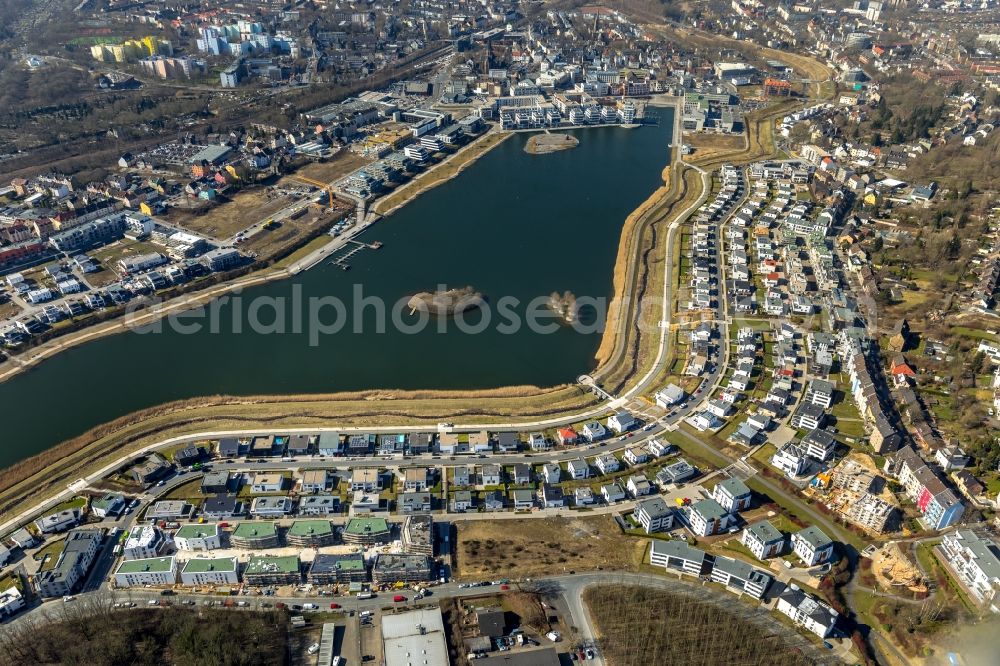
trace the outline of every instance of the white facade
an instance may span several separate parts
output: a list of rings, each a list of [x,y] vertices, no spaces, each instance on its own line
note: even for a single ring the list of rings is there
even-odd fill
[[[159,554],[165,542],[164,534],[156,527],[149,524],[133,529],[123,546],[123,556],[126,560],[154,558]]]
[[[118,587],[125,587],[145,585],[172,585],[177,579],[177,566],[175,557],[124,560],[115,572],[115,582]]]
[[[229,558],[196,559],[186,562],[180,573],[180,582],[185,585],[231,585],[239,583],[237,557]]]
[[[803,592],[796,585],[791,585],[780,594],[775,609],[791,618],[798,625],[825,639],[832,632],[839,615],[828,605]]]
[[[185,551],[205,551],[221,548],[221,537],[217,524],[204,524],[202,525],[188,525],[178,530],[174,537],[174,542],[177,549]]]

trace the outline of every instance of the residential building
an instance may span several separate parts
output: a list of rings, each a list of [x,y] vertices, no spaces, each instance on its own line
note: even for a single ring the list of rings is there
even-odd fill
[[[743,481],[737,478],[728,478],[716,484],[712,493],[712,498],[718,502],[723,509],[730,513],[736,513],[750,508],[752,497],[752,493]]]
[[[42,534],[50,534],[65,531],[77,525],[82,517],[82,513],[80,509],[75,507],[70,509],[65,509],[43,517],[36,520],[35,525]]]
[[[301,580],[300,562],[298,556],[259,556],[253,555],[250,559],[244,572],[243,579],[246,584],[254,586],[287,585],[298,584]]]
[[[186,519],[189,517],[194,507],[190,504],[183,500],[161,500],[153,504],[146,510],[145,519],[152,521],[174,521]]]
[[[372,571],[372,578],[375,583],[406,583],[430,581],[433,577],[433,571],[431,558],[422,554],[392,554],[380,553],[376,558]]]
[[[759,560],[763,560],[780,555],[784,548],[785,540],[784,535],[766,519],[748,526],[743,532],[742,542]]]
[[[461,465],[453,468],[453,476],[451,481],[451,485],[459,487],[463,487],[472,485],[472,477],[473,475],[469,466]]]
[[[619,461],[612,453],[606,453],[598,456],[595,460],[595,465],[602,474],[610,474],[619,471],[621,466]]]
[[[493,486],[499,486],[502,482],[502,469],[500,465],[492,464],[488,464],[480,466],[480,474],[481,484],[486,487]]]
[[[5,590],[0,590],[0,619],[8,618],[10,617],[25,606],[24,598],[17,587],[12,585]]]
[[[820,461],[826,461],[831,457],[836,447],[837,442],[829,431],[817,428],[812,430],[803,437],[801,441],[801,445],[807,455]]]
[[[559,482],[561,477],[561,468],[558,463],[548,463],[544,465],[543,464],[542,473],[545,483],[551,484]]]
[[[909,446],[900,450],[892,463],[900,483],[904,486],[906,493],[914,502],[922,514],[922,520],[929,529],[943,529],[957,522],[964,513],[964,505],[956,493],[946,486],[944,482],[933,469],[924,462],[913,448]]]
[[[637,447],[631,447],[626,450],[623,456],[624,461],[631,466],[635,466],[645,464],[649,459],[649,453],[644,449]]]
[[[722,556],[716,557],[712,566],[711,579],[741,594],[745,593],[756,599],[762,598],[773,579],[771,575],[742,561]]]
[[[686,392],[680,387],[674,384],[670,384],[657,392],[654,397],[656,404],[662,408],[667,409],[683,401],[686,396]]]
[[[308,470],[303,473],[301,485],[303,493],[321,493],[326,491],[329,486],[329,479],[327,470]]]
[[[99,498],[91,499],[91,512],[96,516],[100,518],[105,518],[109,516],[117,516],[125,509],[126,503],[125,498],[122,494],[116,493],[107,493]]]
[[[562,488],[556,485],[544,483],[540,491],[540,500],[544,508],[560,508],[565,506],[565,498]]]
[[[516,485],[528,485],[531,481],[531,468],[528,464],[518,463],[514,465],[513,472],[513,483]]]
[[[285,535],[287,545],[297,547],[311,547],[316,548],[331,545],[335,540],[335,535],[329,520],[297,520],[292,522]]]
[[[428,470],[425,468],[409,468],[404,471],[403,476],[403,488],[405,492],[420,492],[425,491],[429,488],[428,475]]]
[[[238,500],[236,495],[217,495],[206,499],[203,503],[201,509],[201,515],[207,519],[216,520],[222,520],[237,517],[245,514],[245,508],[242,502]]]
[[[589,478],[590,474],[590,468],[588,463],[582,458],[575,458],[567,461],[567,471],[571,479],[578,480]]]
[[[120,563],[114,574],[114,580],[117,587],[125,587],[149,585],[171,585],[177,581],[177,565],[176,558],[172,556],[142,559],[125,560]]]
[[[831,407],[835,391],[833,383],[827,380],[819,379],[813,379],[809,383],[804,399],[807,402],[821,407],[828,410]]]
[[[353,491],[375,492],[381,490],[381,476],[376,468],[366,467],[352,469],[350,488]]]
[[[976,600],[996,613],[1000,612],[1000,554],[1000,544],[988,536],[968,529],[960,529],[945,535],[937,551],[948,564],[949,569]]]
[[[166,537],[160,529],[152,524],[133,527],[124,543],[122,553],[124,559],[146,559],[158,556],[165,546],[167,541]]]
[[[672,484],[677,484],[692,478],[697,475],[697,470],[684,459],[678,459],[677,461],[661,469],[656,476],[656,481],[662,488]]]
[[[515,510],[530,510],[534,505],[534,494],[532,490],[528,489],[515,489],[510,492],[511,500]]]
[[[792,619],[795,623],[822,638],[828,637],[832,632],[840,615],[828,605],[805,593],[796,584],[791,584],[783,590],[777,599],[776,610]]]
[[[537,432],[529,434],[529,442],[528,440],[529,448],[533,451],[545,451],[551,449],[551,444],[547,439],[543,433]]]
[[[655,539],[651,541],[650,558],[650,564],[681,572],[693,576],[703,576],[708,574],[711,569],[711,560],[705,551],[689,546],[685,541],[675,540],[666,541]]]
[[[231,480],[230,475],[228,471],[213,471],[205,474],[202,480],[201,487],[202,494],[210,494],[214,495],[225,494],[231,490],[230,486]]]
[[[223,557],[221,558],[196,558],[186,561],[180,573],[180,582],[184,585],[192,586],[209,585],[235,585],[239,583],[238,568],[238,561],[236,557]]]
[[[217,523],[205,523],[203,524],[193,524],[185,525],[178,529],[174,535],[174,544],[178,550],[189,551],[209,551],[222,547],[220,528]]]
[[[314,585],[326,585],[356,582],[363,582],[369,579],[362,553],[330,554],[317,553],[307,573],[307,580]]]
[[[398,494],[397,505],[397,509],[403,513],[429,513],[432,509],[431,493],[427,492],[406,492]]]
[[[583,430],[583,434],[589,442],[599,441],[607,436],[607,431],[603,425],[596,421],[585,423]]]
[[[630,430],[636,427],[638,423],[632,414],[626,410],[622,410],[608,418],[607,424],[610,429],[617,434],[621,434]]]
[[[637,503],[633,514],[635,519],[643,528],[648,533],[670,530],[673,526],[673,511],[667,505],[663,498],[657,496]]]
[[[710,498],[694,502],[689,508],[687,518],[688,526],[696,536],[708,536],[725,531],[729,524],[730,514],[715,500]]]
[[[327,516],[339,512],[339,496],[335,496],[327,494],[306,495],[299,499],[298,510],[298,514],[302,516]]]
[[[794,478],[800,476],[805,470],[808,463],[805,452],[801,447],[792,442],[787,442],[780,448],[776,452],[771,458],[771,464],[790,478]]]
[[[254,475],[251,487],[253,493],[263,493],[280,492],[284,489],[285,477],[280,473],[259,473]]]
[[[574,489],[574,506],[585,506],[593,504],[594,500],[593,496],[593,492],[591,488],[587,486],[581,486]]]
[[[626,484],[626,490],[630,496],[637,499],[650,494],[654,491],[654,487],[644,475],[638,474],[630,476]]]
[[[816,526],[809,526],[791,535],[791,543],[793,551],[806,567],[813,566],[830,561],[833,556],[834,548],[834,542]]]
[[[370,546],[391,541],[391,533],[388,523],[384,518],[374,517],[366,517],[362,518],[353,518],[349,520],[343,531],[343,539],[345,543]]]
[[[474,507],[472,492],[467,490],[460,490],[451,494],[450,511],[458,513],[463,513],[472,510]]]
[[[432,515],[426,514],[410,515],[405,518],[401,527],[401,540],[404,552],[434,556],[434,525]]]
[[[292,499],[286,496],[262,496],[254,498],[251,504],[250,512],[252,516],[260,518],[279,518],[291,513],[293,508],[293,503]]]
[[[604,485],[601,488],[601,493],[607,503],[612,504],[626,499],[626,495],[624,490],[618,482]]]
[[[71,594],[79,581],[85,578],[89,570],[103,539],[102,531],[97,529],[73,529],[67,535],[65,545],[53,568],[39,573],[35,576],[34,582],[39,595],[43,597],[59,597]]]
[[[237,525],[230,535],[230,545],[235,548],[249,550],[258,550],[277,547],[279,543],[279,536],[276,523],[255,521],[256,522],[242,522]]]

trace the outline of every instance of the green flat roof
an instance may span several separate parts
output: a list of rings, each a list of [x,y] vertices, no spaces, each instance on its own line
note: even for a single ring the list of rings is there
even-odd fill
[[[250,538],[262,538],[277,535],[277,527],[275,522],[242,522],[237,525],[232,534],[233,537]]]
[[[249,574],[284,573],[295,573],[299,572],[299,560],[297,556],[252,556],[244,573]]]
[[[332,534],[332,528],[329,520],[297,520],[292,523],[288,531],[288,535],[293,536],[306,536],[315,535]]]
[[[383,518],[371,517],[369,518],[354,518],[350,519],[345,528],[345,533],[354,534],[363,534],[387,532],[389,529],[387,521]]]
[[[170,572],[173,562],[173,557],[161,557],[155,558],[128,560],[122,562],[116,572],[117,573],[126,574],[152,572]]]
[[[187,561],[183,569],[183,573],[206,573],[216,571],[235,571],[238,565],[235,558],[216,558],[206,559],[198,558]]]
[[[215,523],[208,523],[204,524],[193,524],[185,525],[178,529],[174,536],[177,537],[190,539],[195,538],[202,538],[210,536],[214,536],[218,534],[218,525]]]

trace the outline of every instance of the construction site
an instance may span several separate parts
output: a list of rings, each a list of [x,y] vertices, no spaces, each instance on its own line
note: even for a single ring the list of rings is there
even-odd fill
[[[917,596],[926,595],[929,591],[923,576],[915,564],[906,554],[898,542],[891,542],[884,545],[875,552],[872,557],[872,572],[880,588],[887,591],[898,591],[904,588]]]
[[[897,527],[899,513],[895,498],[871,457],[865,454],[854,452],[845,457],[838,465],[829,471],[818,474],[804,491],[807,496],[823,504],[829,509],[840,514],[848,521],[876,535],[892,531]]]

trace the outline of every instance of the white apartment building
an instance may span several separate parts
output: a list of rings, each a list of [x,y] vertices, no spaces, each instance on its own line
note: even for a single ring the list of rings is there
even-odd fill
[[[174,542],[177,549],[184,551],[206,551],[221,548],[221,537],[218,524],[214,523],[194,524],[186,525],[178,529],[174,536]]]
[[[791,535],[792,550],[805,566],[814,566],[828,561],[833,557],[834,544],[832,540],[816,526],[809,526]]]
[[[134,527],[123,545],[123,557],[127,560],[152,558],[158,556],[166,542],[164,534],[156,527],[152,525],[144,525],[140,527]]]
[[[798,625],[825,639],[832,632],[839,616],[830,606],[805,593],[795,585],[791,583],[778,597],[776,609],[790,618]]]
[[[239,583],[238,570],[238,562],[236,557],[222,558],[198,558],[190,560],[184,564],[180,574],[180,580],[183,585],[231,585]]]

